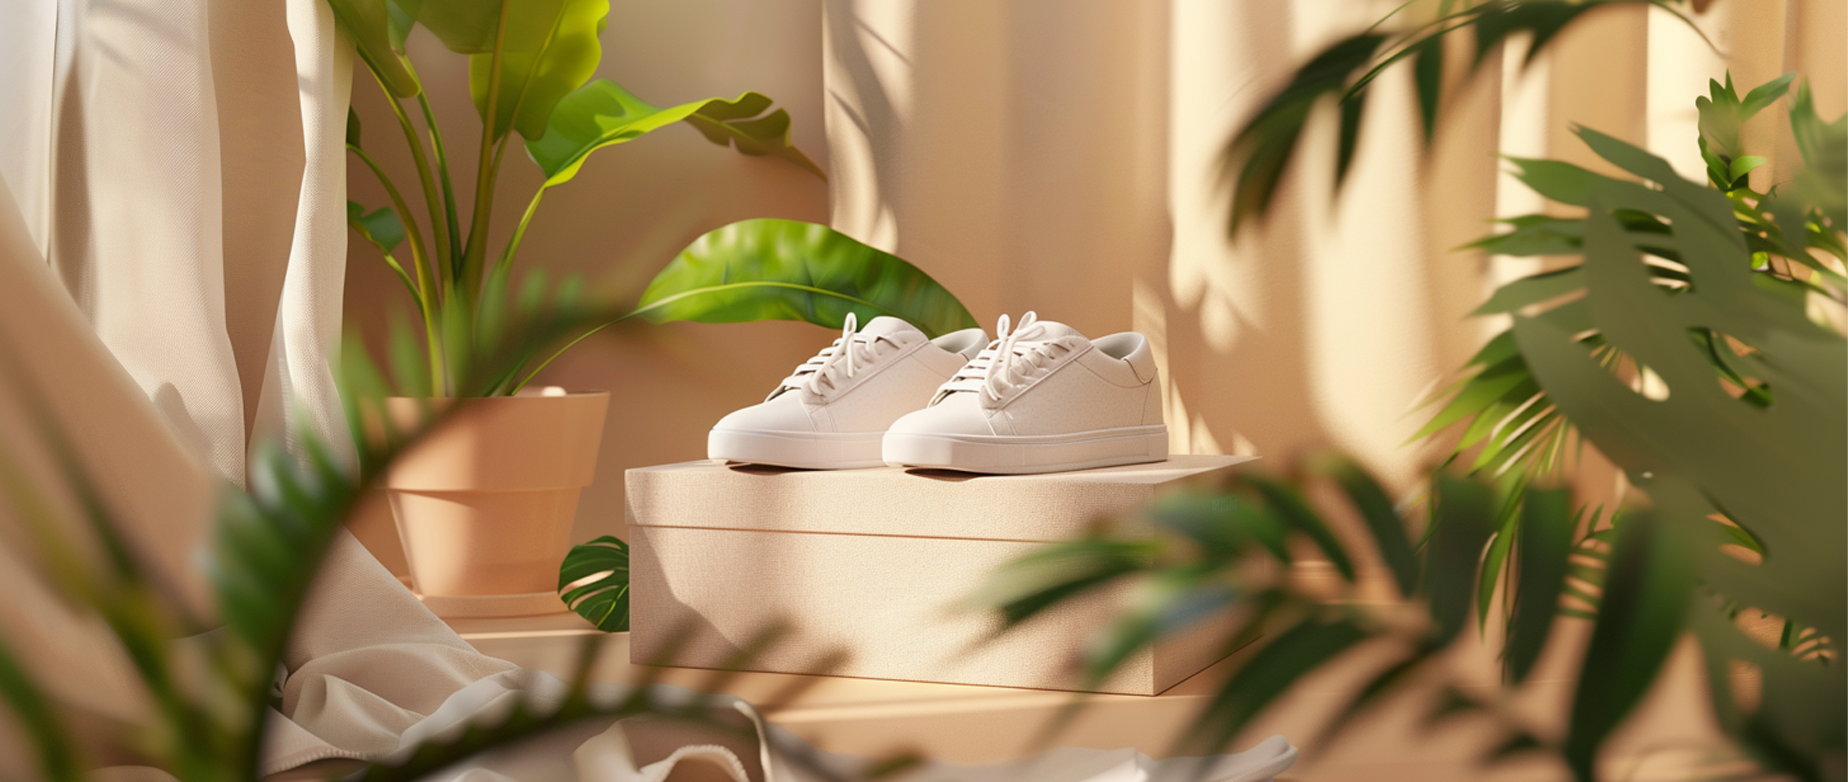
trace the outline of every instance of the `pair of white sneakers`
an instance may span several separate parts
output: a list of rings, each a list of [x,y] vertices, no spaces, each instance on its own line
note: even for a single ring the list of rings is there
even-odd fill
[[[1014,328],[1003,314],[992,342],[976,327],[932,339],[902,319],[881,316],[860,329],[850,313],[841,338],[801,365],[761,403],[724,416],[710,431],[707,454],[713,459],[810,469],[844,469],[887,465],[1004,474],[1028,474],[1160,461],[1168,457],[1168,437],[1154,359],[1145,336],[1129,331],[1090,341],[1076,330],[1028,312]]]

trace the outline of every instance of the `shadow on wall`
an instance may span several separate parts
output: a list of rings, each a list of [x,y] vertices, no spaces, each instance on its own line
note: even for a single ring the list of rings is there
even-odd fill
[[[1426,234],[1448,239],[1480,230],[1494,210],[1486,198],[1430,216],[1415,150],[1418,142],[1409,102],[1378,101],[1368,120],[1369,135],[1339,203],[1318,181],[1331,160],[1297,163],[1309,176],[1286,184],[1270,223],[1228,244],[1218,154],[1237,122],[1331,36],[1372,22],[1365,7],[1334,14],[1302,14],[1287,3],[1235,4],[1189,0],[1151,4],[1073,4],[1042,0],[1008,3],[826,1],[826,79],[835,227],[917,262],[962,297],[981,321],[1030,309],[1096,336],[1132,328],[1149,334],[1163,363],[1168,417],[1177,451],[1254,453],[1277,459],[1319,447],[1343,447],[1399,484],[1415,475],[1419,459],[1399,447],[1417,428],[1411,404],[1473,352],[1479,335],[1461,319],[1481,294],[1474,267],[1433,247]],[[1474,192],[1493,185],[1494,168],[1479,161],[1453,175]],[[1493,151],[1494,123],[1470,150]]]

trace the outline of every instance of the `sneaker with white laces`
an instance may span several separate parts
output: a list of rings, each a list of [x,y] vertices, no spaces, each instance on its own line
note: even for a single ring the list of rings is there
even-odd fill
[[[883,440],[883,458],[889,465],[1004,474],[1028,474],[1160,461],[1168,457],[1168,439],[1155,363],[1145,336],[1129,331],[1091,341],[1072,328],[1055,322],[1041,321],[1030,311],[1012,331],[1005,315],[1000,319],[997,338],[938,390],[928,407],[905,415],[890,426]]]
[[[878,316],[859,329],[856,316],[849,312],[841,338],[798,367],[762,403],[728,414],[713,427],[708,438],[708,458],[810,469],[838,469],[882,466],[881,438],[892,421],[928,402],[931,394],[985,345],[987,336],[981,328],[964,329],[933,340],[901,318]]]

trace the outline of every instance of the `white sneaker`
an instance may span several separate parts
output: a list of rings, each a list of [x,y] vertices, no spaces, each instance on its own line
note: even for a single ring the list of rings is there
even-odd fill
[[[883,458],[889,465],[1006,474],[1041,473],[1166,460],[1169,446],[1155,364],[1146,337],[1129,331],[1090,341],[1064,324],[1040,320],[1030,311],[1012,332],[1005,314],[1000,320],[997,339],[938,390],[929,407],[905,415],[892,424],[883,440]]]
[[[837,469],[883,466],[881,447],[883,433],[893,421],[928,401],[933,390],[953,376],[987,342],[984,330],[974,327],[932,339],[902,319],[886,316],[873,318],[863,330],[857,328],[857,317],[848,314],[842,336],[785,378],[764,402],[726,415],[711,429],[708,442],[708,458],[810,469]]]

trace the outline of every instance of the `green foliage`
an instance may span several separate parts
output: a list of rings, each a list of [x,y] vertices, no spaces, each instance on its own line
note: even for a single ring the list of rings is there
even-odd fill
[[[1756,192],[1743,175],[1762,164],[1740,142],[1742,125],[1784,95],[1793,79],[1786,76],[1739,96],[1729,79],[1700,100],[1700,145],[1712,190],[1679,179],[1665,161],[1609,136],[1581,127],[1578,134],[1602,157],[1649,186],[1562,167],[1534,168],[1519,160],[1528,183],[1550,198],[1589,207],[1586,218],[1521,217],[1508,221],[1515,229],[1473,244],[1487,251],[1515,255],[1584,255],[1584,262],[1503,285],[1477,313],[1514,313],[1514,327],[1493,340],[1419,437],[1466,422],[1456,453],[1479,449],[1473,467],[1547,475],[1562,467],[1553,450],[1514,447],[1521,439],[1483,434],[1536,429],[1533,410],[1544,410],[1560,442],[1580,431],[1657,501],[1656,517],[1665,519],[1663,496],[1680,497],[1673,528],[1707,541],[1696,557],[1701,583],[1732,601],[1786,620],[1785,653],[1757,663],[1795,682],[1816,674],[1797,652],[1833,656],[1828,629],[1801,630],[1845,611],[1840,601],[1773,601],[1740,593],[1783,593],[1796,583],[1820,596],[1843,591],[1837,530],[1823,520],[1843,513],[1835,489],[1844,468],[1840,335],[1807,319],[1806,296],[1843,302],[1842,224],[1827,213],[1842,198],[1843,180],[1806,166],[1794,181],[1818,184]],[[1835,718],[1796,720],[1789,715],[1841,697],[1838,688],[1811,689],[1807,698],[1787,696],[1762,719],[1807,725],[1771,740],[1742,714],[1727,715],[1743,745],[1774,768],[1839,752],[1812,727],[1839,723]],[[1480,585],[1486,593],[1501,577],[1518,578],[1507,661],[1517,682],[1538,650],[1527,641],[1541,620],[1520,608],[1531,590],[1542,605],[1561,558],[1554,550],[1506,572],[1484,571]],[[1640,565],[1612,561],[1610,547],[1628,521],[1575,545],[1563,592],[1581,606],[1570,613],[1604,610],[1604,578]],[[1843,134],[1848,122],[1822,123],[1801,88],[1789,111],[1793,133]],[[1776,550],[1777,569],[1753,568],[1716,553],[1721,541],[1761,554]],[[1732,628],[1695,620],[1709,649],[1732,648]],[[1629,389],[1643,366],[1666,390],[1666,399],[1649,398]],[[1787,536],[1769,548],[1758,531],[1768,525]],[[1741,573],[1751,573],[1752,588],[1724,584]],[[1788,736],[1812,737],[1794,749]],[[1724,513],[1724,525],[1704,520]],[[1572,762],[1589,763],[1582,749]]]
[[[132,664],[143,692],[122,694],[152,704],[146,724],[100,726],[93,716],[65,714],[0,633],[0,706],[20,728],[45,780],[77,780],[95,765],[149,765],[186,780],[234,782],[259,779],[263,745],[273,716],[272,689],[284,649],[323,557],[352,512],[396,453],[467,401],[437,412],[413,430],[394,430],[378,406],[387,391],[383,373],[358,350],[344,351],[343,391],[359,452],[357,470],[327,450],[312,434],[297,432],[298,455],[263,446],[253,452],[248,492],[227,485],[199,561],[224,629],[211,633],[183,611],[184,602],[139,565],[117,519],[48,412],[39,390],[0,353],[0,379],[27,401],[27,419],[38,426],[37,443],[56,457],[64,487],[48,487],[27,480],[18,463],[22,442],[0,442],[0,503],[33,534],[44,578],[75,612],[99,619]],[[588,684],[598,645],[594,637],[582,648],[563,703],[549,707],[517,702],[504,718],[430,740],[393,761],[375,763],[350,779],[418,779],[472,757],[591,720],[644,716],[700,724],[703,728],[753,738],[726,701],[656,688],[658,669],[644,669],[642,680],[603,699],[592,699]],[[470,390],[490,387],[510,373],[507,364],[615,317],[615,313],[582,307],[545,308],[508,320],[494,350],[483,351],[461,386]],[[77,519],[55,512],[46,495],[67,489],[78,502]],[[800,756],[789,760],[824,779],[832,776]],[[769,636],[746,642],[747,652],[761,653],[774,639]],[[172,653],[178,638],[189,638],[197,656]],[[81,555],[86,535],[97,542],[100,556]],[[717,690],[727,673],[716,671],[704,684]],[[610,570],[608,556],[600,553],[591,566]],[[598,544],[620,552],[620,543],[608,538]]]
[[[410,152],[423,196],[426,225],[413,212],[412,199],[364,149],[357,115],[349,113],[346,146],[380,180],[392,204],[375,210],[349,203],[349,223],[362,238],[375,245],[416,305],[422,333],[422,376],[413,381],[407,372],[394,373],[401,387],[435,395],[463,395],[467,370],[509,312],[529,300],[510,300],[511,264],[546,190],[573,179],[592,151],[636,139],[664,126],[685,122],[712,142],[750,156],[778,157],[821,177],[822,170],[789,142],[790,116],[760,93],[746,93],[734,101],[714,98],[663,109],[649,105],[612,81],[587,82],[595,73],[601,57],[599,38],[607,22],[609,0],[329,0],[337,21],[385,93]],[[412,28],[422,25],[452,51],[468,56],[470,94],[482,121],[473,205],[468,223],[462,223],[441,132],[403,48]],[[487,236],[494,205],[495,183],[507,145],[515,133],[524,138],[530,157],[547,177],[528,205],[511,237],[493,260],[488,257]],[[517,373],[478,392],[500,394],[516,392],[526,380]],[[426,132],[419,134],[401,100],[415,97]],[[412,351],[393,350],[394,363],[407,368]],[[408,244],[409,264],[401,263],[394,250]]]
[[[1760,283],[1794,294],[1805,287],[1837,301],[1842,300],[1843,278],[1836,265],[1811,256],[1810,248],[1842,259],[1841,224],[1828,220],[1821,205],[1836,197],[1759,193],[1730,173],[1744,156],[1739,141],[1740,124],[1783,95],[1791,80],[1787,76],[1757,88],[1741,99],[1730,84],[1711,83],[1712,98],[1700,98],[1701,144],[1712,184],[1730,200],[1739,235],[1754,257],[1741,271],[1753,270]],[[1573,431],[1534,377],[1527,352],[1517,347],[1511,330],[1495,337],[1470,364],[1470,374],[1438,396],[1449,398],[1416,437],[1425,438],[1460,422],[1467,422],[1455,454],[1477,449],[1473,468],[1546,474],[1558,469]],[[1586,219],[1529,215],[1503,221],[1514,229],[1467,245],[1487,252],[1517,256],[1578,255],[1585,247]],[[1656,286],[1679,290],[1689,284],[1682,251],[1671,238],[1670,219],[1652,207],[1605,210],[1607,214],[1653,260],[1644,267]],[[1771,404],[1771,387],[1747,365],[1750,347],[1713,328],[1692,327],[1691,337],[1703,350],[1714,374],[1748,402],[1762,408]],[[1575,295],[1586,287],[1584,268],[1574,265],[1530,276],[1501,286],[1476,314],[1512,313]],[[1608,178],[1561,162],[1516,160],[1522,180],[1553,200],[1584,207]],[[1571,302],[1551,309],[1550,319],[1593,355],[1607,372],[1636,364],[1636,359],[1611,346],[1584,303]],[[1614,138],[1580,127],[1578,133],[1596,153],[1623,170],[1652,182],[1678,181],[1666,163]],[[1792,126],[1832,127],[1815,118],[1813,105],[1800,100],[1791,107]],[[1800,244],[1792,244],[1779,226],[1790,222],[1792,213],[1805,227]]]
[[[1681,634],[1683,618],[1689,608],[1694,584],[1685,538],[1673,533],[1651,513],[1633,514],[1618,530],[1610,558],[1610,573],[1602,589],[1598,616],[1577,683],[1564,750],[1565,759],[1580,779],[1593,779],[1598,749],[1653,684],[1659,671]],[[1564,560],[1548,560],[1548,566],[1556,566]]]
[[[573,547],[561,564],[558,587],[563,603],[605,632],[626,632],[629,628],[629,546],[619,539],[607,535]]]
[[[1550,633],[1561,594],[1566,587],[1566,572],[1571,559],[1573,534],[1580,521],[1579,515],[1571,512],[1569,493],[1556,489],[1528,491],[1515,531],[1504,528],[1497,539],[1498,544],[1519,539],[1514,572],[1518,581],[1510,589],[1512,608],[1508,619],[1504,657],[1507,679],[1516,684],[1523,682],[1536,663]],[[1484,571],[1493,574],[1500,570],[1500,562],[1485,563]],[[1493,587],[1495,579],[1491,577],[1480,582]],[[1486,627],[1486,615],[1479,615],[1479,621]]]
[[[1285,85],[1245,121],[1226,144],[1221,156],[1221,176],[1233,185],[1227,230],[1233,235],[1269,212],[1277,189],[1319,103],[1333,98],[1338,106],[1339,130],[1335,137],[1335,183],[1338,189],[1350,171],[1373,81],[1390,68],[1410,61],[1423,138],[1427,145],[1434,139],[1438,118],[1454,85],[1445,85],[1445,43],[1452,34],[1469,34],[1472,43],[1466,78],[1476,77],[1491,54],[1507,43],[1527,40],[1526,64],[1531,64],[1566,28],[1606,6],[1642,4],[1662,8],[1685,20],[1678,8],[1685,0],[1444,0],[1434,3],[1411,0],[1365,31],[1342,38],[1296,69]],[[1435,13],[1426,21],[1401,25],[1404,29],[1392,32],[1394,24],[1435,4]]]
[[[863,322],[881,314],[903,318],[933,337],[977,325],[965,306],[927,274],[899,258],[866,245],[824,226],[791,220],[758,219],[739,222],[700,237],[660,272],[645,290],[633,314],[657,323],[681,320],[719,323],[781,319],[837,327],[851,311]]]
[[[1848,346],[1838,328],[1811,319],[1811,305],[1842,306],[1842,224],[1828,214],[1841,195],[1834,172],[1805,172],[1792,181],[1823,184],[1758,193],[1744,176],[1761,164],[1737,145],[1737,125],[1785,94],[1788,78],[1740,96],[1727,83],[1702,102],[1702,140],[1712,187],[1681,180],[1660,157],[1588,128],[1577,132],[1595,152],[1640,183],[1548,161],[1515,160],[1522,180],[1549,197],[1585,208],[1584,218],[1529,216],[1506,221],[1513,229],[1474,246],[1511,255],[1581,255],[1581,262],[1503,285],[1477,313],[1509,315],[1513,326],[1484,346],[1418,438],[1462,427],[1453,459],[1477,452],[1464,477],[1434,475],[1423,506],[1425,543],[1413,553],[1411,535],[1373,479],[1341,461],[1313,466],[1310,480],[1333,479],[1422,622],[1387,621],[1362,609],[1351,594],[1307,594],[1251,565],[1254,559],[1291,562],[1289,537],[1325,549],[1328,529],[1295,486],[1248,475],[1212,494],[1156,506],[1153,517],[1169,536],[1137,543],[1098,537],[1063,545],[1003,570],[996,580],[1009,584],[1001,615],[1012,627],[1081,593],[1130,581],[1192,585],[1167,596],[1172,605],[1210,604],[1224,593],[1239,624],[1223,648],[1262,633],[1276,639],[1237,667],[1195,722],[1196,750],[1216,750],[1296,683],[1348,649],[1371,644],[1384,660],[1330,723],[1326,736],[1339,735],[1357,716],[1398,696],[1464,638],[1471,613],[1487,634],[1496,592],[1503,594],[1505,688],[1522,687],[1559,622],[1591,621],[1590,643],[1574,651],[1578,675],[1563,737],[1527,725],[1493,705],[1449,684],[1432,720],[1470,712],[1497,726],[1503,738],[1490,760],[1534,749],[1557,754],[1581,781],[1595,778],[1599,752],[1655,681],[1670,651],[1690,630],[1703,649],[1713,713],[1737,746],[1766,770],[1809,780],[1841,780],[1848,751],[1848,674],[1840,664],[1841,639],[1848,636],[1847,499],[1840,490],[1848,467]],[[1570,441],[1588,442],[1616,463],[1648,501],[1620,513],[1577,507],[1557,482]],[[1799,90],[1790,124],[1820,138],[1848,125],[1822,122]],[[1748,664],[1763,678],[1754,704],[1732,698],[1734,663]],[[1751,638],[1737,622],[1748,615],[1783,620],[1782,638],[1772,645]],[[1150,643],[1145,622],[1112,624],[1101,648]],[[1124,617],[1165,616],[1162,605],[1136,605]],[[1088,659],[1091,680],[1101,679],[1113,657]],[[1808,160],[1837,160],[1819,147]]]
[[[1764,162],[1764,157],[1746,156],[1740,135],[1745,121],[1771,105],[1786,92],[1796,74],[1788,74],[1755,88],[1742,98],[1737,94],[1729,74],[1723,86],[1717,81],[1710,81],[1710,96],[1696,99],[1700,130],[1698,142],[1712,184],[1726,192],[1743,185],[1744,172]],[[1754,161],[1745,168],[1736,164],[1745,161]]]
[[[614,82],[599,79],[577,89],[561,100],[542,136],[528,138],[527,151],[546,177],[547,188],[573,179],[589,155],[599,149],[638,138],[647,133],[678,122],[687,122],[718,146],[733,146],[746,155],[766,155],[786,159],[821,178],[820,168],[790,143],[788,113],[781,108],[770,111],[772,99],[751,91],[729,101],[717,98],[687,103],[664,109],[648,104]]]
[[[1316,103],[1346,89],[1349,75],[1373,58],[1387,37],[1369,32],[1347,38],[1333,45],[1297,71],[1290,83],[1249,119],[1228,144],[1223,155],[1223,174],[1234,182],[1229,231],[1235,234],[1249,217],[1264,217]],[[1344,175],[1357,138],[1362,101],[1343,99],[1340,165],[1339,171]]]
[[[551,14],[532,18],[552,34],[537,38],[538,47],[527,49],[504,45],[498,55],[492,51],[469,56],[469,87],[472,100],[486,125],[489,112],[488,93],[498,75],[497,101],[493,111],[492,134],[498,137],[514,129],[529,140],[542,136],[558,102],[593,76],[601,57],[599,38],[607,22],[608,0],[565,0],[558,2],[511,4],[522,19],[531,17],[534,8],[552,5]]]
[[[1433,534],[1429,544],[1412,554],[1406,525],[1394,514],[1389,522],[1367,526],[1375,546],[1408,553],[1396,566],[1423,621],[1414,622],[1372,614],[1354,597],[1354,583],[1344,578],[1339,596],[1304,590],[1274,568],[1252,567],[1257,560],[1276,559],[1288,565],[1291,549],[1335,538],[1325,517],[1302,501],[1298,484],[1244,474],[1209,492],[1170,495],[1147,511],[1161,533],[1151,540],[1124,540],[1103,529],[1079,540],[1058,544],[1000,568],[978,594],[979,601],[996,606],[1009,629],[1027,624],[1064,601],[1102,589],[1126,589],[1138,598],[1087,647],[1079,664],[1091,685],[1103,680],[1132,652],[1229,610],[1235,621],[1218,645],[1230,653],[1262,635],[1269,639],[1238,663],[1172,750],[1176,752],[1217,752],[1308,674],[1361,645],[1397,650],[1330,729],[1338,734],[1353,715],[1402,690],[1412,671],[1432,665],[1468,619],[1482,547],[1504,496],[1493,484],[1470,478],[1434,477],[1426,522]],[[1354,511],[1364,516],[1379,512],[1376,503],[1387,495],[1371,475],[1345,459],[1325,459],[1312,463],[1309,476],[1338,485]],[[1535,506],[1534,514],[1551,513],[1551,506]]]
[[[404,56],[402,36],[394,36],[390,30],[392,14],[397,10],[392,0],[328,0],[338,25],[347,32],[361,62],[377,76],[390,95],[396,98],[414,97],[421,92],[421,86]]]

